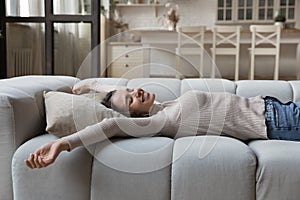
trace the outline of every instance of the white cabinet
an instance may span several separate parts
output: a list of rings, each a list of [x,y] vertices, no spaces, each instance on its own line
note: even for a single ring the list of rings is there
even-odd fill
[[[110,77],[115,77],[120,78],[118,77],[127,78],[136,78],[143,77],[144,75],[144,69],[143,62],[144,52],[141,44],[139,43],[130,43],[126,44],[118,43],[111,43],[108,48],[107,65],[108,66],[107,71],[107,76]]]

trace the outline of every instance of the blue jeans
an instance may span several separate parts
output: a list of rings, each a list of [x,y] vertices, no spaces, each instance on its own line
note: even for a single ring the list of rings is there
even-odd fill
[[[300,141],[300,102],[295,103],[291,102],[283,103],[276,98],[268,96],[264,98],[265,104],[265,114],[267,130],[268,138],[270,139],[287,140],[296,141]]]

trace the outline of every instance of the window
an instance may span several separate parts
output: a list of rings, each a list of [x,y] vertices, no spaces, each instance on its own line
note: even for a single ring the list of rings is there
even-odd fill
[[[238,3],[238,20],[252,20],[253,18],[253,0],[239,0]]]
[[[286,15],[287,20],[290,20],[295,18],[295,0],[280,0],[280,9],[281,15],[282,13],[285,17]]]
[[[217,13],[217,22],[222,23],[245,23],[264,22],[262,23],[269,22],[273,22],[274,18],[279,11],[286,16],[288,22],[295,22],[296,4],[297,0],[229,0],[218,0]]]
[[[225,21],[231,21],[232,19],[233,6],[232,5],[233,0],[218,0],[218,20]]]
[[[0,40],[0,49],[2,53],[0,56],[0,78],[10,77],[29,74],[38,74],[65,75],[76,76],[79,68],[84,59],[91,50],[99,44],[100,36],[99,24],[100,16],[100,1],[82,0],[51,0],[47,1],[35,0],[2,0],[0,4],[0,29],[6,38]],[[91,70],[91,76],[97,76],[101,73],[99,68]],[[92,61],[97,63],[93,66],[99,66],[100,61],[99,55]]]
[[[258,5],[258,20],[273,20],[274,16],[274,0],[259,0]]]

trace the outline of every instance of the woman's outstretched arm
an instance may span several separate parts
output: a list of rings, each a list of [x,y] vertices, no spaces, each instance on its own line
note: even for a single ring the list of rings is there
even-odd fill
[[[59,154],[61,154],[59,153],[66,150],[69,151],[70,149],[70,147],[68,141],[64,139],[57,139],[59,140],[52,141],[47,143],[43,145],[39,148],[26,159],[25,162],[28,167],[32,169],[35,168],[39,168],[46,167],[54,162]]]
[[[87,127],[73,134],[48,143],[47,143],[39,148],[25,160],[26,165],[31,168],[39,168],[46,167],[54,162],[58,156],[62,151],[70,151],[79,146],[85,146],[96,143],[101,142],[114,136],[122,135],[126,135],[136,137],[148,137],[153,136],[162,131],[164,127],[166,127],[168,123],[167,117],[165,116],[164,112],[160,112],[155,115],[150,117],[144,118],[112,118],[106,119],[96,124]]]

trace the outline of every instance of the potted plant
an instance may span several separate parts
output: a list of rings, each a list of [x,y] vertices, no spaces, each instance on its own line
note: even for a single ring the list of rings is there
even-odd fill
[[[277,12],[277,14],[275,18],[274,17],[275,25],[279,25],[282,29],[284,26],[284,24],[286,20],[286,18],[282,13],[280,10]]]

